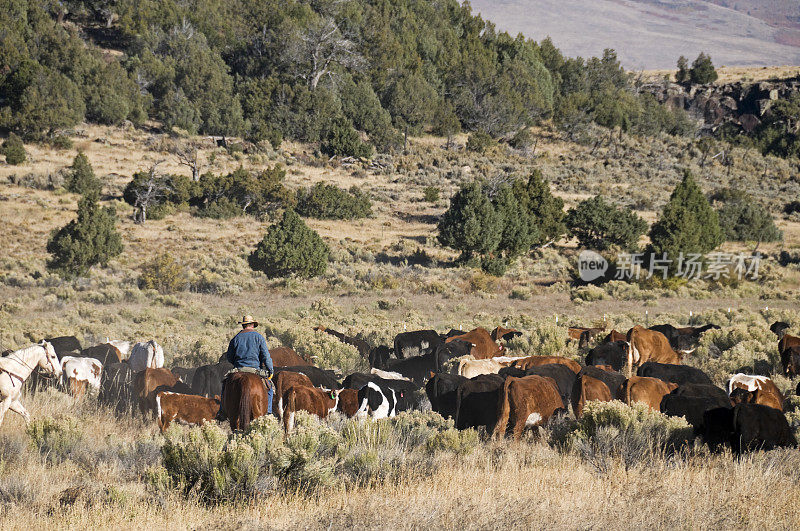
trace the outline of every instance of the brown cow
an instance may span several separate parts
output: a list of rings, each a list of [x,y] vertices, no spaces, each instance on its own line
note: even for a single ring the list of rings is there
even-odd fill
[[[337,409],[340,390],[335,390],[329,391],[311,387],[299,385],[290,387],[284,394],[283,400],[284,406],[284,413],[283,418],[284,428],[287,435],[293,429],[295,413],[300,410],[304,410],[321,418],[325,418],[331,412]]]
[[[680,364],[682,360],[683,354],[675,351],[671,346],[667,338],[659,332],[647,329],[636,324],[627,334],[628,350],[627,373],[627,377],[631,378],[633,366],[640,366],[648,361],[671,364]]]
[[[647,377],[633,376],[627,379],[619,389],[617,398],[630,406],[637,402],[640,402],[645,404],[655,411],[660,411],[660,407],[663,397],[679,386],[674,383],[667,383],[657,378]]]
[[[455,340],[460,340],[473,344],[470,354],[476,359],[487,359],[504,355],[505,348],[497,344],[486,329],[479,327],[464,334],[447,338],[444,343],[449,343]]]
[[[157,416],[157,422],[160,430],[163,434],[173,421],[178,421],[191,425],[199,425],[206,421],[213,421],[221,407],[219,397],[207,398],[195,395],[187,395],[165,391],[156,394]]]
[[[288,371],[283,371],[276,374],[273,380],[275,387],[273,397],[273,403],[272,410],[276,415],[278,419],[281,419],[283,408],[283,396],[286,390],[295,385],[302,385],[310,387],[314,387],[314,385],[308,376],[304,374]]]
[[[494,341],[498,342],[502,340],[508,341],[514,338],[514,337],[521,336],[523,333],[515,329],[510,329],[498,326],[491,332],[490,336]]]
[[[309,366],[312,365],[292,349],[284,346],[279,346],[274,348],[270,349],[270,356],[273,362],[273,367]]]
[[[342,389],[339,394],[339,401],[337,406],[337,410],[346,416],[350,418],[354,417],[359,408],[358,395],[358,390],[352,389]]]
[[[568,330],[568,335],[570,339],[577,339],[579,342],[579,348],[583,348],[587,346],[590,340],[605,331],[605,326],[601,327],[570,327]]]
[[[174,386],[179,379],[172,372],[164,368],[160,368],[154,369],[149,367],[144,370],[137,373],[133,381],[134,397],[138,402],[142,414],[147,416],[148,412],[157,413],[156,395],[155,390],[161,385]]]
[[[800,375],[800,346],[792,346],[782,353],[782,365],[783,365],[785,374],[790,377]]]
[[[526,427],[539,425],[547,422],[556,410],[563,409],[564,405],[555,382],[552,378],[534,375],[521,378],[508,377],[500,391],[498,402],[497,423],[491,436],[496,439],[504,437],[509,421],[513,426],[513,437],[518,440]]]
[[[778,343],[778,350],[781,358],[781,362],[785,376],[793,376],[799,374],[800,367],[791,368],[793,367],[791,349],[794,347],[800,347],[800,337],[784,334]]]
[[[571,359],[559,356],[530,356],[513,361],[510,366],[525,370],[535,366],[554,363],[564,365],[577,374],[581,369],[580,364]]]
[[[627,335],[622,333],[612,329],[612,330],[603,340],[604,344],[605,343],[620,341],[627,341]]]
[[[752,376],[739,373],[733,376],[728,383],[728,392],[733,405],[740,403],[752,403],[759,404],[777,409],[783,412],[784,404],[784,397],[772,380],[767,377],[761,376]]]

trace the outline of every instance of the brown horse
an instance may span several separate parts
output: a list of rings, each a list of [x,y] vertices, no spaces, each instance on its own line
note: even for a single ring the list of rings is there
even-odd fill
[[[253,419],[268,414],[268,391],[260,376],[252,373],[238,372],[230,375],[226,383],[222,406],[229,421],[232,430],[246,430]]]

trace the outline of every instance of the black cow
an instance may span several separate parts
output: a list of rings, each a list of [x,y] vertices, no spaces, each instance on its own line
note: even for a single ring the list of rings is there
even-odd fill
[[[445,418],[450,417],[455,418],[457,409],[457,396],[458,386],[468,380],[463,376],[445,373],[436,373],[428,381],[425,388],[427,396],[431,404],[432,410],[439,413]]]
[[[354,373],[345,378],[342,385],[346,389],[355,389],[360,390],[367,386],[371,382],[382,389],[384,393],[388,389],[394,390],[397,404],[397,412],[413,409],[419,409],[421,405],[421,387],[413,382],[402,380],[385,379],[376,375],[361,373]]]
[[[770,326],[770,330],[779,338],[777,339],[782,339],[786,332],[790,327],[789,323],[777,321]]]
[[[369,382],[358,390],[357,397],[359,408],[356,413],[356,416],[365,415],[378,419],[394,416],[399,412],[400,405],[398,396],[399,392],[387,386],[382,386],[373,382]]]
[[[568,367],[562,364],[542,364],[544,365],[534,366],[526,370],[522,370],[515,367],[507,367],[500,369],[498,374],[504,378],[510,376],[520,378],[531,375],[535,375],[552,378],[555,382],[564,405],[567,410],[572,399],[573,388],[576,380],[574,372]]]
[[[444,343],[439,334],[434,330],[420,330],[418,331],[404,332],[397,335],[394,340],[394,353],[397,358],[401,359],[412,356],[423,355],[435,350],[438,345]]]
[[[312,382],[315,387],[322,387],[332,390],[339,389],[342,387],[333,371],[319,368],[314,366],[288,366],[286,367],[275,367],[275,374],[285,371],[300,373],[305,374]]]
[[[712,385],[712,381],[702,370],[685,365],[665,364],[654,362],[646,362],[641,365],[637,371],[637,376],[652,377],[657,378],[669,383],[675,383],[680,386],[689,383]]]
[[[51,344],[56,352],[59,360],[63,357],[68,355],[73,356],[80,356],[80,352],[82,351],[82,347],[78,339],[74,336],[61,336],[44,340]]]
[[[671,392],[671,394],[679,396],[688,396],[713,398],[723,400],[729,400],[725,390],[714,385],[708,384],[687,383],[680,386]]]
[[[196,369],[191,382],[191,387],[195,394],[209,398],[222,395],[222,381],[226,373],[234,367],[230,362],[224,360],[214,364],[210,364],[201,366]]]
[[[706,390],[711,394],[700,394],[701,390],[685,388],[697,384],[687,384],[687,386],[682,386],[662,398],[660,408],[661,412],[671,416],[684,417],[693,428],[696,436],[704,433],[704,415],[706,411],[718,408],[732,408],[731,403],[724,391],[713,386],[704,386],[720,391],[721,395],[710,389]]]
[[[101,403],[113,407],[119,413],[129,413],[133,406],[133,383],[134,373],[128,363],[116,363],[105,366],[101,374],[101,386],[98,398]]]
[[[477,376],[459,385],[457,392],[455,428],[460,429],[475,428],[485,425],[487,432],[491,433],[497,421],[497,408],[498,398],[504,382],[504,378],[496,374],[486,374]]]
[[[368,354],[368,360],[371,367],[381,369],[387,365],[394,351],[393,348],[383,345],[372,348]]]
[[[388,360],[385,366],[377,368],[398,373],[422,386],[429,377],[431,372],[442,372],[444,363],[448,361],[453,355],[454,350],[460,348],[457,344],[452,350],[448,344],[442,344],[437,346],[435,350],[420,356],[413,356],[405,359],[397,360],[392,359]],[[471,345],[465,343],[470,349]]]
[[[690,350],[695,347],[700,338],[703,333],[711,329],[719,329],[719,325],[709,324],[699,327],[687,327],[679,329],[669,324],[651,326],[649,329],[660,332],[667,338],[672,348],[678,351],[685,351]]]
[[[197,368],[174,367],[170,369],[172,373],[176,375],[182,381],[190,385],[192,384],[193,378],[196,372]]]
[[[716,450],[721,444],[730,444],[734,453],[739,454],[747,451],[759,449],[768,450],[778,447],[797,447],[797,441],[783,413],[776,409],[758,404],[748,404],[737,404],[733,409],[719,408],[706,411],[704,415],[704,439],[711,449]]]
[[[186,395],[193,395],[195,394],[190,386],[182,381],[178,380],[174,385],[163,385],[156,387],[152,394],[157,397],[160,392],[169,392],[181,394]]]
[[[81,357],[90,357],[99,360],[102,364],[104,366],[123,361],[120,357],[120,352],[117,348],[110,344],[100,344],[82,350],[79,355]]]
[[[618,390],[625,381],[626,379],[624,375],[616,372],[610,372],[588,364],[587,366],[583,367],[579,373],[574,376],[574,382],[577,382],[579,377],[586,375],[601,381],[608,387],[612,398],[616,397]]]
[[[586,357],[585,361],[586,365],[610,365],[615,371],[619,371],[624,367],[627,362],[627,342],[623,341],[615,341],[600,344],[590,350]]]

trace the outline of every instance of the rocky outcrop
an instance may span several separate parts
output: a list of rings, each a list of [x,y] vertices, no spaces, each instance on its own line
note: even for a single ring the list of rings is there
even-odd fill
[[[683,85],[667,81],[645,84],[641,89],[653,94],[657,100],[672,108],[682,108],[704,121],[704,128],[713,131],[725,124],[731,124],[740,127],[743,132],[752,132],[769,113],[772,105],[777,100],[787,98],[794,93],[800,91],[800,78],[749,83],[740,82],[715,85]]]

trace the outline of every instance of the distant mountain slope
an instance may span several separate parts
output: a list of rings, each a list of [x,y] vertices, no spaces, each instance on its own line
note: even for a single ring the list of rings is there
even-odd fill
[[[558,47],[568,55],[601,55],[604,48],[614,48],[625,66],[632,69],[671,68],[681,54],[693,60],[701,50],[709,53],[716,65],[759,66],[800,64],[800,9],[796,0],[643,0],[472,0],[473,9],[501,29],[514,33],[520,32],[539,41],[549,34]]]

